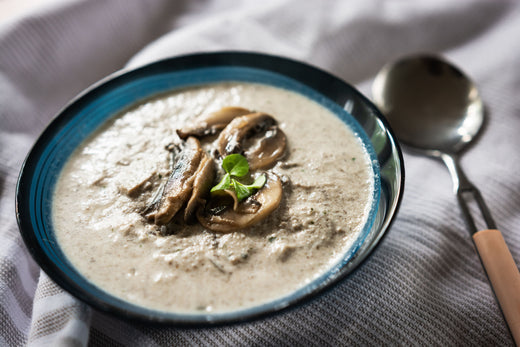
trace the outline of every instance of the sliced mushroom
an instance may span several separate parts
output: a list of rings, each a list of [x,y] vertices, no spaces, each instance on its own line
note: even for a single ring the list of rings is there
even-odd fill
[[[197,170],[193,184],[193,191],[184,212],[184,219],[188,224],[194,220],[197,207],[206,203],[206,197],[209,193],[215,177],[215,169],[214,162],[204,151],[203,157]]]
[[[265,218],[279,206],[282,196],[282,185],[280,179],[275,174],[269,173],[265,185],[256,193],[250,197],[239,203],[237,208],[233,208],[234,200],[232,197],[228,197],[228,202],[225,201],[225,196],[219,196],[216,201],[212,198],[205,208],[200,208],[197,212],[197,218],[202,225],[207,229],[217,232],[226,233],[252,226]],[[225,205],[218,205],[223,202]]]
[[[223,107],[223,108],[215,112],[203,115],[196,120],[193,124],[183,129],[178,129],[177,134],[181,139],[185,139],[190,136],[194,136],[199,138],[202,137],[215,134],[226,127],[234,118],[251,113],[251,111],[240,107]]]
[[[217,144],[219,153],[221,157],[234,153],[241,153],[248,159],[249,165],[251,170],[267,168],[273,165],[275,161],[284,154],[286,146],[286,137],[282,130],[278,127],[275,119],[270,115],[263,113],[254,113],[242,116],[234,119],[226,126],[217,139]]]
[[[148,219],[153,220],[156,225],[163,225],[169,222],[192,195],[193,184],[197,176],[195,174],[198,170],[202,159],[205,153],[203,151],[198,140],[193,137],[189,137],[182,145],[175,148],[176,156],[176,160],[171,174],[164,187],[160,197],[151,209],[153,211],[147,214]]]
[[[235,192],[235,191],[228,189],[217,191],[212,193],[212,199],[208,207],[208,211],[211,211],[212,214],[220,214],[224,210],[228,208],[233,208],[233,210],[237,211],[240,205],[239,204],[240,202]],[[251,205],[251,207],[257,209],[249,213],[254,213],[258,208],[253,205],[249,204],[241,205],[242,211],[247,206]]]

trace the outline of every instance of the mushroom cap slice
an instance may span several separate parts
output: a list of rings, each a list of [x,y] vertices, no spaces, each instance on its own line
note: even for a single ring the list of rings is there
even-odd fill
[[[234,153],[241,153],[247,158],[251,170],[262,169],[270,167],[285,153],[286,143],[286,138],[284,133],[278,126],[276,120],[271,116],[265,113],[254,113],[242,116],[233,119],[220,134],[217,140],[217,148],[221,157]]]
[[[190,136],[194,136],[199,138],[202,137],[215,134],[219,131],[223,129],[236,117],[252,113],[250,110],[239,107],[229,106],[208,114],[204,114],[196,119],[192,124],[182,129],[176,130],[177,134],[181,139],[185,139]]]
[[[244,154],[248,160],[251,170],[266,168],[273,166],[278,159],[284,155],[286,147],[286,138],[284,133],[277,125],[267,130],[263,137],[256,137],[246,140],[245,148],[247,148]]]
[[[204,152],[198,169],[195,175],[192,194],[186,206],[184,213],[184,218],[185,222],[192,222],[195,217],[195,213],[198,206],[205,204],[206,200],[205,199],[209,193],[214,180],[216,171],[215,170],[214,161]]]
[[[165,185],[160,199],[151,212],[147,214],[147,218],[153,220],[156,225],[165,225],[171,220],[191,196],[193,188],[193,184],[197,176],[195,174],[199,168],[204,153],[198,140],[194,137],[189,137],[181,146],[176,147],[177,153],[176,159],[172,172]]]
[[[238,204],[238,208],[233,208],[233,199],[230,199],[230,203],[219,208],[210,201],[205,208],[200,208],[197,212],[197,219],[205,228],[215,232],[226,233],[249,227],[259,222],[264,219],[278,207],[282,198],[282,184],[278,176],[272,173],[268,173],[266,184],[253,195]]]

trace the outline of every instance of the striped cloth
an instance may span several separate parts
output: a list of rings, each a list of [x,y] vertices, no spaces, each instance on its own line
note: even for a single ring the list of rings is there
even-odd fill
[[[144,1],[140,0],[62,1],[41,7],[0,25],[0,345],[105,346],[210,345],[345,345],[514,345],[460,214],[447,171],[438,161],[406,154],[407,188],[398,218],[387,236],[368,262],[332,290],[303,306],[272,317],[245,324],[207,329],[158,328],[133,324],[96,312],[60,289],[34,263],[20,238],[15,220],[14,195],[17,176],[24,157],[43,128],[67,101],[93,82],[118,69],[137,66],[164,57],[189,52],[228,49],[254,50],[292,57],[326,69],[355,85],[368,95],[373,77],[384,63],[409,53],[430,52],[443,54],[467,72],[478,84],[486,104],[489,121],[477,144],[465,154],[462,163],[471,179],[481,190],[516,261],[520,264],[520,135],[520,39],[520,3],[512,1],[465,0],[400,1],[269,0],[263,1]]]

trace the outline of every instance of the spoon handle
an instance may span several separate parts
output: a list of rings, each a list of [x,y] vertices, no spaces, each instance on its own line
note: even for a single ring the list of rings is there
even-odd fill
[[[501,308],[510,330],[517,345],[520,346],[520,273],[504,240],[500,231],[492,229],[478,231],[472,236],[478,252]]]
[[[455,155],[442,153],[441,158],[449,169],[454,185],[454,190],[475,244],[476,248],[495,294],[508,326],[517,346],[520,346],[520,273],[506,243],[500,231],[496,229],[495,223],[489,211],[479,190],[466,177]],[[488,229],[478,231],[477,227],[469,206],[469,201],[473,201],[481,215]]]

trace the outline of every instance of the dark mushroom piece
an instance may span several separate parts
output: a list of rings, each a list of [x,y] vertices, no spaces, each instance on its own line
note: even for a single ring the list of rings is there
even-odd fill
[[[234,119],[228,124],[220,134],[217,140],[217,146],[220,156],[224,157],[233,153],[241,153],[247,158],[251,170],[262,169],[270,167],[284,154],[286,146],[286,138],[284,133],[278,126],[276,120],[271,116],[265,113],[253,113],[247,115],[241,116]]]
[[[249,227],[263,220],[279,206],[282,196],[282,183],[276,174],[268,173],[266,184],[253,195],[237,204],[237,200],[233,191],[227,191],[231,198],[226,203],[224,198],[221,196],[211,199],[208,203],[205,208],[200,208],[197,212],[197,219],[205,228],[215,232],[226,233]],[[221,203],[226,205],[218,205]]]
[[[200,138],[205,136],[214,135],[219,131],[223,129],[236,117],[252,113],[250,110],[243,108],[230,106],[232,107],[224,107],[218,111],[203,115],[194,121],[191,125],[176,131],[178,136],[182,139],[185,139],[190,136],[194,136]]]
[[[193,184],[197,176],[195,175],[205,154],[202,149],[198,140],[193,137],[189,137],[182,145],[177,146],[173,149],[176,155],[176,160],[171,174],[163,188],[160,199],[149,208],[147,208],[147,218],[154,221],[156,225],[165,225],[170,221],[192,195],[193,188]]]
[[[184,221],[191,224],[195,219],[195,213],[198,207],[198,206],[206,204],[206,198],[209,193],[215,177],[215,168],[213,159],[211,158],[204,152],[203,157],[197,170],[193,184],[193,191],[184,211]]]

